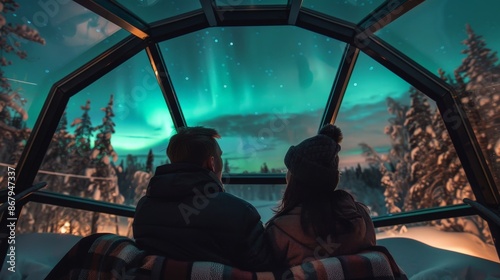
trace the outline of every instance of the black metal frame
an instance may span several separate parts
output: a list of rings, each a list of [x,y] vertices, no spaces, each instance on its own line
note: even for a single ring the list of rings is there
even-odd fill
[[[338,112],[341,103],[346,90],[356,62],[359,54],[359,49],[349,44],[347,44],[342,58],[339,70],[337,72],[334,82],[321,123],[319,129],[325,125],[329,123],[334,123],[336,119]]]
[[[98,201],[92,199],[72,196],[62,194],[49,191],[39,191],[32,194],[30,198],[30,202],[34,202],[76,209],[102,213],[115,215],[127,217],[134,217],[135,207],[113,203]]]
[[[122,6],[113,1],[99,0],[74,0],[78,3],[102,16],[133,34],[69,75],[53,86],[24,149],[16,168],[17,176],[16,186],[20,192],[31,186],[59,121],[70,97],[142,50],[146,50],[176,127],[185,126],[185,121],[157,43],[169,39],[212,26],[241,26],[294,25],[344,42],[348,44],[333,86],[326,109],[320,125],[334,121],[347,83],[360,50],[368,55],[424,93],[436,102],[441,113],[452,114],[453,122],[444,119],[445,124],[478,201],[488,206],[497,208],[500,203],[500,195],[469,123],[455,96],[454,89],[436,76],[373,34],[377,30],[390,23],[422,2],[424,0],[388,0],[356,25],[303,7],[300,0],[291,0],[287,6],[275,6],[251,7],[247,6],[227,7],[216,7],[214,0],[200,0],[202,9],[150,24],[144,22]],[[57,203],[69,207],[85,207],[86,210],[107,212],[109,206],[122,214],[131,215],[131,209],[116,210],[118,206],[96,203],[46,192],[37,192],[29,197],[30,200],[45,203]],[[418,211],[396,215],[373,218],[378,226],[413,222],[443,217],[435,214],[443,211],[451,215],[470,215],[469,209],[460,207],[449,210],[440,210]],[[224,179],[232,184],[284,184],[284,175],[275,175],[269,176],[231,175]],[[6,231],[6,218],[4,214],[0,222],[0,235]],[[0,242],[0,253],[7,252],[5,239]],[[16,218],[19,214],[20,207],[16,212]]]
[[[82,0],[73,0],[76,2],[115,24],[128,31],[132,34],[136,36],[141,39],[145,39],[149,36],[147,30],[149,27],[147,23],[143,21],[125,8],[114,1],[112,2],[104,0],[96,0],[92,1]]]
[[[0,196],[0,200],[4,204],[0,205],[0,215],[3,215],[5,210],[7,210],[10,205],[10,201],[13,201],[16,206],[22,205],[26,202],[28,197],[33,193],[46,186],[46,182],[42,182],[35,184],[32,186],[23,191],[12,196],[9,196],[9,192],[9,190],[5,190],[1,192]],[[9,200],[9,197],[12,198]]]
[[[166,101],[167,106],[171,114],[173,123],[176,128],[186,126],[186,122],[183,115],[182,110],[176,95],[166,66],[158,44],[150,44],[146,49],[149,58],[156,77],[158,83]]]
[[[201,5],[208,22],[210,26],[215,26],[217,25],[217,21],[215,11],[215,3],[211,0],[200,0]]]
[[[426,0],[386,0],[386,2],[381,5],[363,19],[357,24],[358,28],[360,34],[370,35],[374,33],[395,20],[409,11]]]

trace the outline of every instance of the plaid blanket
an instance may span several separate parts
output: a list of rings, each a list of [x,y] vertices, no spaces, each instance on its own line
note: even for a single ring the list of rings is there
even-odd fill
[[[313,261],[287,269],[268,272],[249,272],[217,263],[209,262],[182,262],[155,255],[148,255],[143,251],[136,247],[134,241],[128,238],[112,234],[93,234],[82,239],[72,248],[54,268],[47,277],[48,280],[65,279],[109,279],[126,280],[185,279],[200,280],[205,279],[224,280],[229,279],[256,280],[294,279],[408,279],[403,271],[399,268],[386,248],[381,246],[376,246],[367,251],[354,255],[335,257]]]

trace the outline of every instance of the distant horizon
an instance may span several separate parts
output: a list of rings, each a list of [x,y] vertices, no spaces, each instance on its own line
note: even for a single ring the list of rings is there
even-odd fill
[[[362,168],[367,168],[368,164],[365,160],[364,155],[354,155],[344,156],[340,155],[339,168],[340,169],[350,168],[357,167],[358,163]],[[121,163],[122,159],[126,167],[126,159],[129,154],[138,159],[141,159],[140,163],[145,165],[148,154],[134,154],[130,153],[123,155],[117,152],[118,154],[118,160],[113,163],[117,166]],[[153,154],[154,160],[154,167],[161,166],[163,161],[164,163],[168,158],[166,154]],[[284,163],[280,166],[274,166],[267,163],[269,162],[265,162],[269,169],[286,170]],[[255,167],[258,165],[259,167],[254,170],[247,170],[250,173],[260,173],[260,167],[264,162],[256,164]],[[227,158],[227,159],[231,167],[232,162],[236,161],[235,159]],[[241,170],[243,171],[237,172],[230,172],[236,174],[241,173],[246,170]],[[226,158],[222,157],[223,162],[225,162]],[[239,167],[236,169],[239,170],[243,168]],[[379,153],[380,155],[384,155],[383,153]]]

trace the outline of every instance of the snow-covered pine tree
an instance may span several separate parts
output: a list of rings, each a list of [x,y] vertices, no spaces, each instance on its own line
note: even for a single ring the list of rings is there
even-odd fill
[[[371,216],[385,215],[386,211],[383,192],[379,187],[375,186],[380,184],[380,175],[375,185],[370,185],[365,180],[366,176],[373,175],[373,171],[379,174],[378,168],[369,168],[361,169],[360,164],[355,168],[345,168],[342,172],[342,174],[338,188],[346,190],[354,196],[356,200],[363,203],[369,207]],[[368,174],[363,175],[365,171]]]
[[[91,139],[93,135],[93,128],[89,112],[91,108],[90,104],[90,100],[87,100],[84,106],[79,106],[83,112],[81,117],[74,119],[70,126],[75,127],[74,133],[75,145],[71,151],[71,155],[68,162],[69,164],[71,174],[84,175],[88,175],[87,169],[92,168],[90,156],[91,150]],[[89,180],[80,178],[70,178],[70,184],[72,188],[72,193],[77,196],[86,197],[88,196],[88,192]]]
[[[382,180],[382,184],[385,188],[384,194],[386,202],[386,206],[389,213],[396,213],[401,212],[409,189],[411,185],[410,177],[411,163],[409,139],[409,134],[407,129],[404,124],[406,120],[406,113],[408,110],[408,106],[403,105],[391,98],[387,98],[388,112],[394,116],[388,119],[389,125],[386,126],[384,132],[390,137],[392,146],[387,155],[383,157],[383,160],[386,171],[383,175]]]
[[[410,182],[412,183],[404,202],[404,210],[409,211],[424,208],[428,208],[433,206],[435,197],[429,194],[433,193],[433,190],[429,188],[433,183],[435,172],[436,155],[431,146],[434,138],[436,137],[432,126],[430,105],[425,95],[416,89],[411,87],[409,91],[411,100],[410,108],[406,113],[406,119],[404,125],[408,131],[409,135],[410,155],[411,162],[410,173]]]
[[[270,172],[268,167],[266,163],[264,162],[262,166],[261,165],[260,173],[268,173]]]
[[[53,136],[39,170],[62,173],[69,173],[67,161],[68,157],[70,156],[72,147],[74,147],[74,136],[67,132],[67,121],[66,112],[64,112]],[[57,175],[50,174],[38,173],[36,180],[47,182],[47,188],[45,189],[60,193],[71,194],[71,189],[68,183],[68,178]]]
[[[462,42],[467,47],[461,52],[466,55],[456,72],[457,82],[461,79],[465,85],[465,91],[459,91],[464,106],[472,125],[481,148],[488,164],[492,171],[496,184],[500,184],[500,97],[500,67],[497,63],[498,61],[497,52],[488,48],[486,43],[482,36],[476,34],[468,23],[466,26],[467,39]]]
[[[137,205],[138,201],[146,194],[147,187],[150,180],[154,172],[153,167],[150,172],[141,170],[143,166],[137,162],[137,158],[129,154],[127,157],[127,167],[125,173],[125,181],[126,191],[124,194],[127,199],[127,203],[134,206]],[[128,226],[126,236],[132,237],[132,225],[133,219],[129,218],[128,221]],[[148,154],[148,162],[151,161],[151,166],[153,161],[153,154],[151,149]],[[148,163],[147,162],[145,170],[147,170]]]
[[[372,147],[365,143],[359,144],[363,152],[364,157],[370,166],[375,168],[379,168],[381,175],[381,184],[384,189],[384,195],[386,204],[387,212],[392,213],[396,213],[401,212],[404,204],[404,200],[411,185],[410,180],[410,170],[411,164],[409,138],[408,131],[405,126],[406,114],[408,110],[408,106],[402,105],[392,98],[387,98],[388,112],[394,116],[388,119],[389,125],[386,126],[384,132],[391,138],[391,148],[387,155],[379,155]]]
[[[112,119],[114,116],[113,109],[113,95],[111,95],[108,103],[106,107],[101,109],[105,114],[101,124],[93,129],[99,131],[97,135],[91,155],[91,159],[97,162],[101,162],[106,164],[110,164],[110,156],[115,162],[117,159],[117,155],[113,148],[111,144],[111,138],[115,131],[115,124]]]
[[[23,207],[23,217],[22,221],[18,226],[19,233],[32,232],[46,232],[61,233],[61,229],[65,226],[67,226],[65,233],[80,235],[88,235],[90,231],[88,226],[89,222],[89,212],[46,204],[30,203]],[[43,181],[47,182],[47,190],[68,195],[75,195],[72,186],[69,182],[69,177],[71,170],[67,163],[67,159],[71,154],[75,144],[73,135],[67,132],[67,121],[66,112],[64,112],[48,148],[39,172],[35,181]],[[46,171],[57,173],[68,174],[68,176],[57,174],[47,174]]]
[[[223,173],[225,174],[229,174],[231,171],[231,170],[227,157],[224,161]]]
[[[28,115],[26,111],[23,107],[26,101],[21,94],[21,89],[13,89],[8,78],[2,69],[12,64],[12,58],[16,57],[20,59],[24,59],[28,56],[27,52],[22,49],[21,39],[45,45],[45,41],[37,31],[24,24],[20,24],[11,22],[7,22],[7,14],[11,13],[15,13],[19,6],[17,2],[13,0],[4,0],[0,2],[0,162],[14,164],[18,161],[21,152],[24,147],[24,143],[29,135],[31,129],[25,128],[24,122],[28,119]]]
[[[114,117],[113,108],[113,96],[112,94],[106,107],[101,109],[105,114],[101,124],[93,129],[98,131],[91,155],[91,159],[96,170],[92,173],[93,176],[103,178],[94,180],[89,187],[93,199],[98,200],[116,203],[123,203],[124,199],[119,190],[118,181],[116,171],[110,163],[110,157],[114,163],[119,158],[114,150],[111,143],[112,134],[115,132],[115,124],[112,119]],[[91,233],[96,233],[100,224],[104,226],[110,226],[112,223],[118,233],[118,220],[116,216],[112,215],[101,215],[105,219],[99,222],[99,213],[94,213],[92,220],[92,228]]]
[[[120,193],[125,197],[126,203],[133,205],[135,205],[137,201],[135,201],[136,190],[132,183],[133,182],[135,173],[140,170],[140,165],[137,161],[137,157],[130,154],[126,155],[126,161],[125,168],[123,168],[123,174],[120,175],[123,179],[119,185],[120,189]],[[146,186],[144,186],[145,191]]]
[[[463,168],[446,129],[444,123],[438,110],[436,110],[433,119],[433,125],[438,137],[438,146],[435,151],[438,156],[435,175],[433,184],[440,186],[444,186],[444,188],[438,188],[440,196],[436,206],[443,206],[463,203],[463,198],[475,199],[474,195]],[[466,232],[472,233],[480,238],[486,243],[493,244],[491,233],[486,222],[478,216],[469,216],[465,217],[456,217],[431,221],[431,223],[441,230],[445,231]]]
[[[386,205],[383,207],[378,207],[378,214],[380,215],[388,213],[394,213],[387,210],[388,203],[386,202],[385,193],[385,189],[387,188],[387,184],[382,183],[384,180],[389,181],[385,178],[389,178],[390,174],[385,165],[385,157],[380,156],[371,146],[365,143],[359,143],[362,152],[365,159],[368,164],[370,170],[376,170],[378,177],[378,187],[382,189],[382,200],[377,201],[377,205]]]
[[[41,169],[44,170],[65,173],[70,173],[71,170],[68,170],[68,165],[67,160],[72,153],[72,151],[75,147],[75,137],[67,131],[67,117],[66,112],[64,112],[53,136],[50,144],[48,148],[42,164]],[[68,195],[72,192],[68,189],[58,189],[57,192],[67,192]],[[67,178],[62,178],[65,180],[60,183],[67,183]],[[67,185],[64,187],[67,188]]]
[[[436,154],[438,155],[435,176],[434,184],[444,185],[444,188],[439,188],[440,193],[444,193],[444,196],[438,205],[443,206],[463,203],[463,198],[475,199],[471,188],[447,130],[440,113],[437,109],[433,117],[433,126],[437,136],[435,147]],[[432,221],[431,223],[440,229],[446,231],[468,232],[474,234],[487,243],[493,244],[493,242],[487,223],[478,216],[469,216],[467,217],[457,217]],[[457,69],[454,73],[454,79],[451,77],[446,77],[444,71],[440,70],[438,72],[441,78],[451,84],[460,95],[465,108],[468,112],[468,116],[471,121],[480,120],[479,111],[467,109],[474,107],[474,102],[475,98],[472,93],[466,90],[467,84]]]
[[[462,203],[463,198],[469,198],[474,199],[474,197],[464,196],[464,194],[472,194],[471,188],[466,177],[459,158],[458,157],[439,110],[436,110],[432,118],[433,125],[436,135],[436,140],[434,145],[436,154],[438,155],[436,167],[437,173],[436,171],[435,182],[445,186],[443,200],[439,206]],[[450,84],[459,92],[464,93],[466,84],[460,75],[455,70],[455,81],[450,77],[445,77],[445,73],[441,70],[439,72],[441,79],[448,82]]]
[[[147,187],[151,178],[154,174],[151,172],[146,172],[139,170],[135,170],[129,182],[130,188],[133,192],[133,199],[128,203],[131,205],[136,206],[138,202],[146,193]],[[132,225],[133,219],[129,218],[128,221],[128,227],[127,232],[125,236],[132,237]]]
[[[72,122],[71,126],[76,126],[74,134],[75,134],[76,147],[75,148],[76,156],[82,157],[89,158],[90,154],[91,139],[93,135],[94,127],[93,129],[91,119],[89,114],[90,108],[90,100],[87,100],[85,105],[80,107],[83,111],[82,117],[76,119]]]

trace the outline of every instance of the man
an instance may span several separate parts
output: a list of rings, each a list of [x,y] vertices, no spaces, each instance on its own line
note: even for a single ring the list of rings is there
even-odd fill
[[[271,258],[268,242],[264,238],[264,230],[260,215],[252,205],[245,201],[225,192],[221,182],[223,165],[221,156],[222,152],[216,140],[221,137],[216,130],[202,127],[180,128],[177,134],[172,137],[167,148],[167,154],[171,163],[157,168],[149,183],[146,195],[138,202],[133,225],[133,232],[137,245],[150,253],[164,255],[173,259],[185,261],[212,261],[248,270],[268,270]]]

